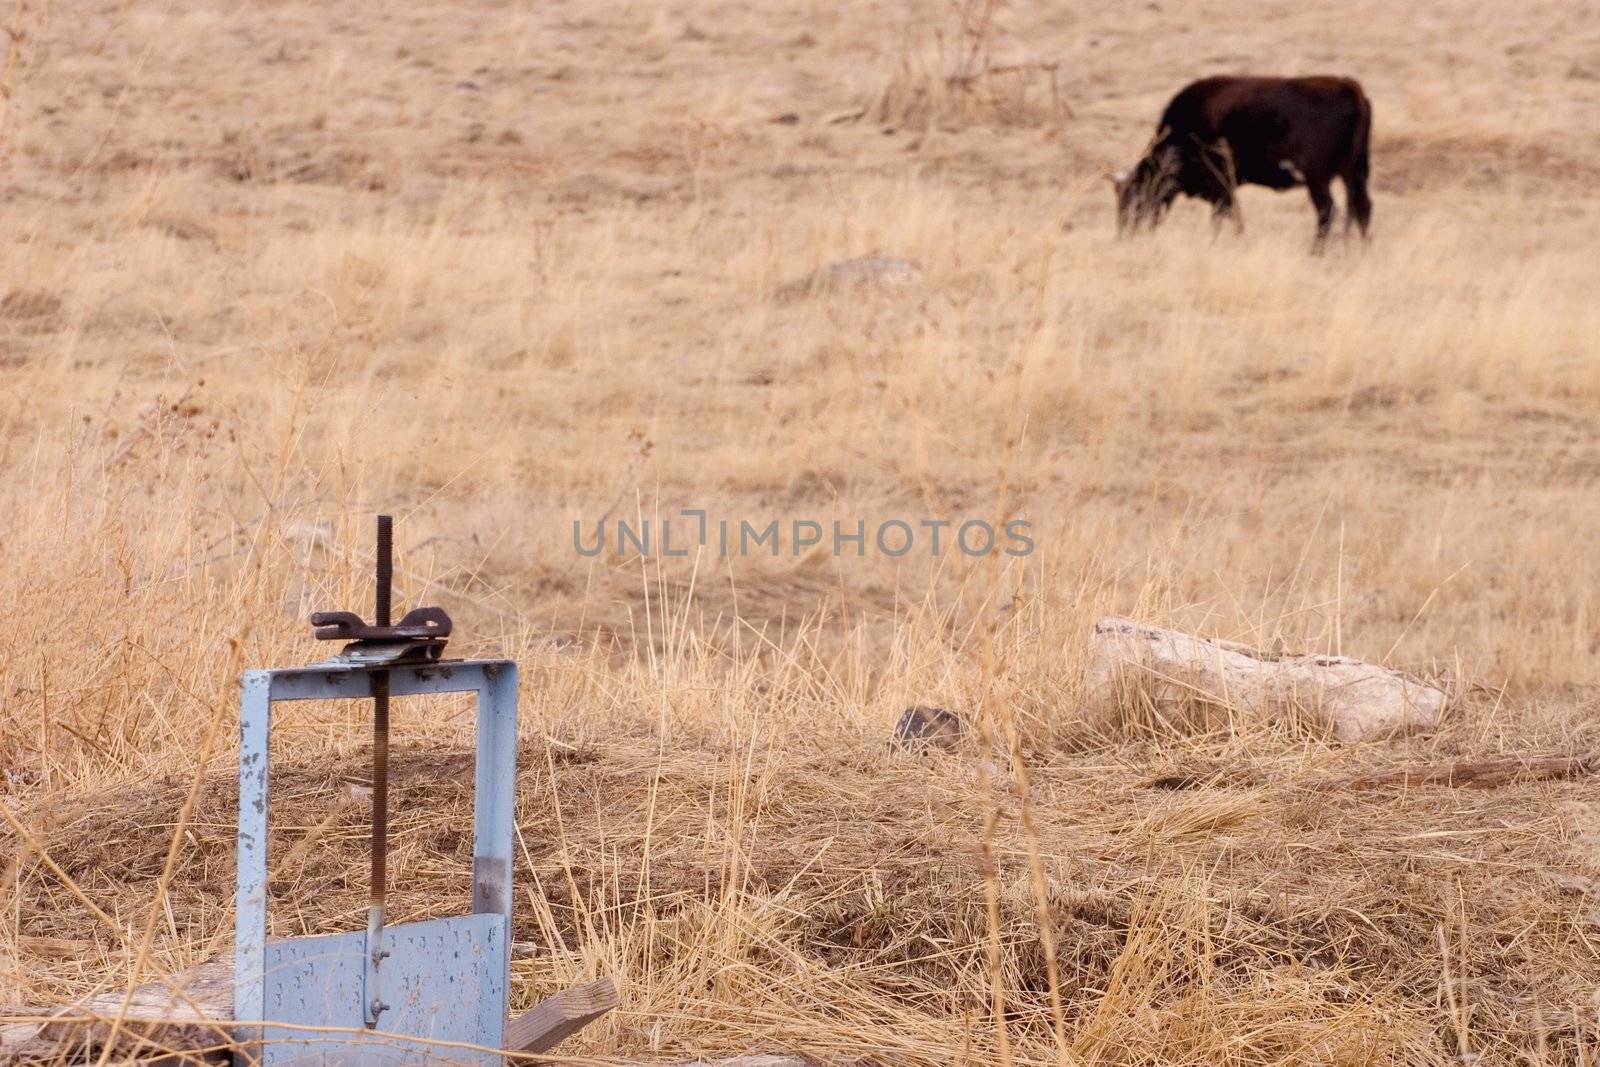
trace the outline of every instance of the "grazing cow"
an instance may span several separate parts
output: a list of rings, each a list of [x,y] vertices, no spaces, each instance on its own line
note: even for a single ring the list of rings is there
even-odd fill
[[[1242,183],[1282,190],[1305,185],[1318,215],[1315,249],[1320,250],[1330,229],[1334,208],[1329,184],[1337,176],[1346,185],[1347,227],[1353,222],[1366,237],[1372,206],[1367,192],[1371,107],[1358,82],[1344,77],[1213,77],[1194,82],[1177,94],[1165,110],[1156,136],[1133,170],[1112,178],[1116,188],[1119,232],[1157,223],[1179,193],[1211,202],[1215,220],[1231,219],[1240,227],[1234,192]]]

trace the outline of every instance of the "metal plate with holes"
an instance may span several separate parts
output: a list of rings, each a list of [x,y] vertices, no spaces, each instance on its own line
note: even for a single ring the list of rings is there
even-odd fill
[[[386,927],[385,946],[392,954],[384,963],[384,998],[390,1005],[377,1032],[363,1028],[363,971],[367,940],[365,931],[267,942],[265,985],[267,1018],[281,1025],[266,1026],[262,1061],[265,1066],[325,1067],[396,1063],[498,1064],[499,1053],[467,1047],[499,1033],[505,1014],[508,940],[504,915],[484,913]]]

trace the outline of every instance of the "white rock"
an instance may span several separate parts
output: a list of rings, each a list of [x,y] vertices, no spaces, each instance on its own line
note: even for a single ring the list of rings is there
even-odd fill
[[[818,277],[837,284],[861,284],[872,282],[892,286],[901,286],[909,284],[919,279],[922,272],[915,265],[904,259],[879,255],[872,255],[831,263],[820,270]]]
[[[311,522],[298,522],[287,524],[283,531],[286,538],[300,545],[307,552],[329,548],[333,545],[334,531],[333,522],[326,520]]]
[[[1201,638],[1116,617],[1107,617],[1097,622],[1089,644],[1091,690],[1106,700],[1113,698],[1121,678],[1145,686],[1159,705],[1199,697],[1238,709],[1247,715],[1269,718],[1294,705],[1320,715],[1338,739],[1358,741],[1430,729],[1436,726],[1447,700],[1445,692],[1385,667],[1343,657],[1274,653],[1231,642]]]
[[[922,278],[922,270],[912,262],[901,258],[879,255],[870,255],[831,263],[823,266],[804,277],[779,287],[776,294],[781,299],[790,299],[830,291],[873,287],[885,289],[899,289],[910,285]]]

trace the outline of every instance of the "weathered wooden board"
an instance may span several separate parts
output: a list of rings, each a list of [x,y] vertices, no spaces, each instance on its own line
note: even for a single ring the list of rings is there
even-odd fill
[[[39,1061],[60,1063],[95,1062],[109,1043],[118,1062],[169,1056],[165,1063],[201,1062],[225,1049],[231,1039],[233,999],[232,960],[211,961],[171,979],[141,985],[129,996],[124,992],[101,994],[64,1010],[39,1012],[39,1021],[0,1027],[0,1065]],[[617,1006],[619,999],[614,980],[606,978],[561,991],[506,1024],[505,1045],[509,1052],[544,1053]]]
[[[527,1053],[544,1053],[617,1006],[619,1002],[617,989],[612,979],[608,977],[558,992],[507,1023],[504,1038],[504,1046],[508,1052]]]
[[[1445,691],[1386,667],[1338,656],[1279,653],[1148,625],[1117,617],[1107,617],[1097,622],[1089,642],[1089,685],[1103,705],[1113,708],[1129,686],[1139,690],[1157,706],[1177,706],[1197,700],[1269,720],[1293,707],[1314,714],[1342,741],[1363,741],[1435,728],[1448,701]]]
[[[188,1062],[202,1062],[212,1051],[225,1047],[231,1039],[232,991],[232,961],[211,961],[166,980],[147,983],[136,988],[130,997],[125,991],[101,994],[73,1006],[53,1012],[41,1011],[44,1022],[0,1028],[0,1065],[43,1060],[70,1062],[77,1058],[96,1059],[109,1044],[119,1062],[127,1058],[144,1059],[172,1053],[182,1053]]]

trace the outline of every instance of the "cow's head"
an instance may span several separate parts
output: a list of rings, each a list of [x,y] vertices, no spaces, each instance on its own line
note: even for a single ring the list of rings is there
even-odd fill
[[[1157,225],[1180,191],[1179,182],[1180,155],[1177,146],[1157,141],[1133,168],[1111,177],[1116,196],[1118,233],[1123,233]]]

